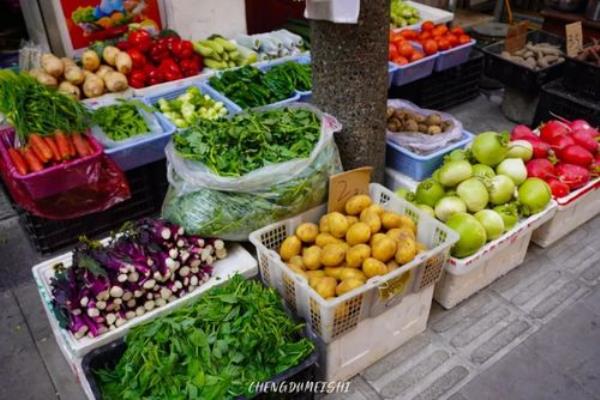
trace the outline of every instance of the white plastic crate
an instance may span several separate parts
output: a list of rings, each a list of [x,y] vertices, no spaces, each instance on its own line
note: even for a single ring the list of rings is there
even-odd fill
[[[329,343],[356,328],[360,321],[375,317],[400,303],[405,296],[422,290],[433,284],[440,278],[443,266],[448,258],[450,249],[458,239],[458,234],[379,184],[370,184],[370,195],[374,201],[389,210],[410,216],[417,225],[417,240],[425,244],[428,250],[420,254],[411,262],[384,276],[379,276],[369,279],[366,284],[337,298],[325,300],[310,287],[306,279],[291,271],[281,259],[277,251],[285,238],[293,233],[298,225],[304,222],[317,222],[326,211],[325,205],[313,209],[294,217],[257,230],[250,235],[250,240],[257,248],[261,278],[268,285],[276,288],[292,310],[305,319],[312,329],[324,342]]]
[[[600,178],[597,178],[581,188],[560,199],[556,199],[558,206],[556,214],[552,219],[541,226],[533,232],[532,241],[536,244],[544,248],[549,246],[568,234],[581,225],[596,216],[600,211]]]
[[[550,205],[543,211],[519,222],[513,229],[497,239],[488,243],[474,255],[462,259],[451,257],[446,265],[444,274],[441,279],[436,285],[434,296],[435,300],[445,308],[450,309],[462,301],[477,292],[522,263],[525,257],[533,231],[553,217],[556,212],[557,206],[553,200]]]
[[[417,187],[420,182],[413,180],[412,178],[390,168],[386,168],[385,171],[384,182],[386,187],[393,191],[395,191],[400,188],[404,188],[410,190],[411,192],[415,192]]]
[[[60,327],[52,310],[52,297],[50,281],[54,275],[53,266],[61,262],[66,267],[71,267],[72,253],[70,252],[41,263],[32,268],[33,275],[45,310],[57,342],[61,350],[74,372],[77,372],[76,367],[84,355],[99,347],[125,335],[131,328],[142,323],[147,322],[182,306],[195,299],[211,288],[221,284],[237,273],[249,278],[257,274],[257,261],[244,248],[237,244],[228,244],[228,257],[213,264],[214,269],[212,277],[205,283],[183,297],[128,321],[123,325],[94,338],[86,337],[77,340],[71,332]]]
[[[325,381],[346,381],[387,355],[415,336],[423,332],[426,328],[431,306],[434,287],[430,286],[418,292],[405,296],[401,302],[378,316],[364,320],[358,323],[356,328],[331,342],[326,343],[318,337],[312,337],[319,351],[320,359],[318,365],[318,379]]]

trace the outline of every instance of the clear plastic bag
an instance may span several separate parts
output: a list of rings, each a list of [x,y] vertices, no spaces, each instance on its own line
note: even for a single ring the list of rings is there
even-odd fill
[[[389,99],[387,103],[388,107],[401,108],[405,108],[423,116],[427,116],[434,113],[439,114],[444,121],[448,120],[452,123],[452,127],[445,132],[438,134],[431,135],[418,132],[394,132],[387,130],[386,135],[387,139],[398,145],[406,148],[418,154],[427,154],[446,147],[451,143],[461,140],[463,133],[463,127],[462,123],[451,115],[446,113],[427,109],[423,109],[408,101],[396,99]]]
[[[318,114],[321,118],[321,136],[311,153],[309,158],[292,160],[283,163],[266,166],[240,177],[223,177],[215,174],[200,163],[184,160],[176,154],[171,141],[166,149],[168,164],[167,175],[170,187],[163,205],[163,217],[182,226],[190,233],[211,237],[218,237],[230,240],[247,240],[249,234],[260,227],[294,215],[323,203],[326,199],[329,176],[343,171],[333,134],[341,129],[341,125],[332,117],[307,104],[293,104],[289,106],[306,108]]]

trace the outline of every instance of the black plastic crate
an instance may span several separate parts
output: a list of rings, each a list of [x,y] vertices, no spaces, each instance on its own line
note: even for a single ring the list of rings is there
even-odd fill
[[[584,119],[594,126],[600,126],[600,102],[576,94],[564,87],[562,80],[558,80],[547,84],[542,87],[539,100],[534,119],[534,126],[538,126],[540,123],[559,116],[571,120],[580,118]]]
[[[112,207],[105,211],[67,220],[50,220],[32,215],[24,210],[19,210],[19,218],[21,223],[28,235],[30,240],[37,251],[43,254],[50,253],[74,244],[82,234],[91,237],[98,237],[118,228],[126,221],[159,213],[167,186],[166,181],[165,160],[125,172],[127,177],[131,191],[131,198]]]
[[[100,388],[97,384],[93,371],[106,368],[113,368],[126,350],[126,345],[124,339],[120,339],[103,346],[85,355],[82,361],[82,368],[86,379],[96,400],[102,400]],[[300,364],[286,371],[269,380],[269,384],[278,384],[286,381],[289,388],[289,383],[294,382],[299,383],[315,381],[315,376],[316,364],[318,360],[318,353],[316,349]],[[291,400],[310,400],[314,399],[314,393],[310,392],[288,393],[265,393],[256,395],[253,399],[260,400],[272,399]],[[243,396],[237,400],[245,399]]]
[[[563,83],[566,88],[596,100],[600,100],[600,67],[587,62],[581,61],[574,58],[568,57],[565,63]]]
[[[470,59],[463,64],[447,70],[434,73],[430,76],[408,84],[398,87],[391,87],[389,95],[390,98],[400,98],[408,100],[423,108],[442,110],[468,101],[479,96],[479,85],[483,70],[483,55],[478,51],[475,50],[471,52]]]
[[[541,86],[546,83],[556,79],[562,76],[564,69],[564,62],[555,64],[547,68],[536,71],[503,58],[501,54],[504,49],[505,43],[503,40],[488,46],[482,49],[485,54],[485,75],[501,82],[506,86],[524,91],[533,94],[539,92]],[[565,51],[565,42],[563,38],[543,31],[532,31],[527,34],[527,42],[538,43],[545,42],[560,46],[563,52]]]

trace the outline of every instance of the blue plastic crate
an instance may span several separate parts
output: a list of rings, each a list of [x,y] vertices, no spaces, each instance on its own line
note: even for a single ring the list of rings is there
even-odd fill
[[[388,62],[388,87],[389,89],[392,85],[393,80],[396,70],[397,72],[398,67],[397,65],[391,62]]]
[[[473,38],[471,42],[446,50],[438,52],[438,57],[435,66],[435,71],[442,71],[462,64],[467,61],[472,50],[476,43],[476,42]]]
[[[444,156],[454,150],[464,148],[473,140],[474,135],[466,131],[463,131],[463,137],[458,141],[445,148],[433,153],[425,155],[419,155],[390,141],[386,141],[386,166],[412,178],[417,181],[420,181],[431,176],[434,171],[443,163]]]

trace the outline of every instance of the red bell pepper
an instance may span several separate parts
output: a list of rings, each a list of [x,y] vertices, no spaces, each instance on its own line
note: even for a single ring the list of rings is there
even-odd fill
[[[144,72],[146,75],[146,79],[145,81],[147,86],[150,86],[158,84],[164,82],[164,77],[162,71],[158,68],[148,64],[144,67]]]
[[[130,86],[136,88],[142,88],[145,86],[146,78],[146,73],[142,70],[134,70],[129,74],[128,79],[128,81]]]
[[[196,57],[190,57],[192,58],[187,58],[180,61],[179,65],[184,76],[187,77],[197,75],[200,71],[201,68],[200,59]]]
[[[129,42],[125,40],[123,40],[116,43],[116,46],[119,50],[124,51],[128,50],[130,47]]]
[[[154,63],[158,64],[165,58],[169,57],[169,52],[166,41],[161,38],[153,43],[149,53],[150,58]]]
[[[131,48],[136,48],[145,53],[151,48],[152,44],[152,38],[149,32],[143,29],[139,29],[130,33],[128,37],[128,43]]]
[[[180,68],[174,60],[170,58],[166,58],[161,61],[159,68],[165,79],[165,80],[170,81],[181,79],[183,75]]]
[[[132,61],[132,68],[135,69],[141,69],[145,66],[146,62],[146,58],[142,52],[138,49],[137,48],[133,48],[128,50],[127,51]]]

